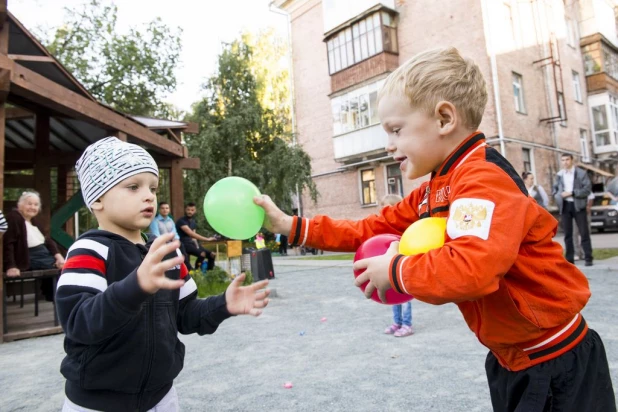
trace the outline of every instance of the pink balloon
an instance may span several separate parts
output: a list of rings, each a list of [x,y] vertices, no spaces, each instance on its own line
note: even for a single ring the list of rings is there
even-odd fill
[[[382,234],[373,237],[365,241],[357,250],[354,258],[354,262],[364,259],[382,255],[387,251],[391,243],[400,240],[400,236],[389,234]],[[391,305],[401,304],[409,301],[413,299],[413,296],[396,292],[395,290],[389,289],[386,293],[386,304]],[[371,299],[379,303],[383,303],[378,296],[377,289],[372,294]],[[354,276],[357,277],[365,271],[363,270],[358,271],[354,270]],[[364,292],[368,282],[366,282],[359,287]]]

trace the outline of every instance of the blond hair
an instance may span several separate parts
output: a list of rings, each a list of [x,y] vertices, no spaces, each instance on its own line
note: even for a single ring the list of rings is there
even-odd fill
[[[386,194],[381,200],[381,206],[383,207],[388,205],[392,206],[398,203],[404,199],[399,195],[397,194]]]
[[[447,101],[453,104],[461,117],[466,128],[475,130],[480,125],[487,101],[487,92],[485,80],[478,66],[470,59],[462,57],[458,50],[453,47],[429,50],[419,53],[404,63],[388,76],[383,86],[379,92],[378,99],[391,94],[402,94],[406,97],[413,108],[417,108],[432,116],[437,103],[441,101]]]

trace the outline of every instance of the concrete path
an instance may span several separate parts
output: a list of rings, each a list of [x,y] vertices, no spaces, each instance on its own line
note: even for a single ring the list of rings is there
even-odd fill
[[[491,410],[483,363],[487,352],[467,328],[455,305],[434,306],[413,301],[415,336],[396,338],[381,333],[391,321],[391,308],[365,299],[354,285],[349,261],[301,261],[291,266],[275,258],[276,277],[271,284],[278,294],[261,318],[239,317],[227,320],[213,336],[182,336],[187,352],[184,369],[175,382],[183,411],[461,411],[470,412]],[[64,355],[61,335],[0,344],[0,411],[58,411],[63,401],[63,379],[59,372],[59,365]],[[594,295],[583,313],[588,322],[604,339],[614,382],[618,386],[618,277],[613,267],[599,265],[585,269]],[[282,386],[287,382],[294,384],[290,390]]]

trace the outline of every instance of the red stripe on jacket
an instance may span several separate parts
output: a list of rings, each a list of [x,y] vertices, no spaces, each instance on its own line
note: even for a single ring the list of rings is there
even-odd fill
[[[104,275],[106,274],[105,263],[103,260],[92,256],[84,255],[76,255],[78,256],[73,256],[68,259],[63,266],[63,270],[70,269],[89,269],[98,271]]]

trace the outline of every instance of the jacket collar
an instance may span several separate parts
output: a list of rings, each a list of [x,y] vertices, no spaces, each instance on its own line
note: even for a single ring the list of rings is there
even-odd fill
[[[438,169],[432,174],[432,178],[438,176],[444,176],[454,169],[474,150],[480,146],[485,144],[485,135],[478,131],[469,136],[452,152]]]

